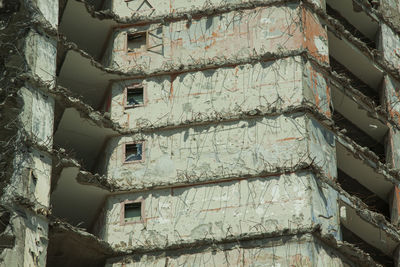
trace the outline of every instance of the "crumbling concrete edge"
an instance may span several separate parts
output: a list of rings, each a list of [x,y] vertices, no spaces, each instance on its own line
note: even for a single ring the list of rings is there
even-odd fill
[[[340,84],[345,88],[344,92],[352,97],[356,96],[358,101],[363,104],[363,108],[367,111],[369,116],[379,120],[385,124],[389,123],[396,128],[400,130],[400,126],[399,122],[395,120],[380,106],[377,107],[371,99],[352,87],[348,79],[332,71],[328,65],[322,63],[311,55],[310,54],[307,49],[301,49],[289,51],[281,53],[267,53],[237,60],[222,61],[219,65],[212,61],[197,65],[177,65],[175,68],[166,70],[165,68],[146,72],[140,71],[123,72],[104,67],[101,63],[97,62],[90,54],[78,48],[76,44],[66,41],[62,43],[70,50],[73,50],[79,53],[84,57],[90,60],[93,66],[106,73],[110,73],[118,75],[122,75],[131,79],[164,75],[198,71],[206,69],[210,69],[248,64],[253,64],[260,61],[269,61],[283,59],[290,57],[301,56],[306,60],[310,61],[322,72],[324,72],[331,82],[334,81]],[[129,133],[123,128],[125,127],[113,127],[113,129],[122,134]],[[111,123],[106,123],[103,125],[111,125]],[[96,114],[94,117],[100,118]],[[168,127],[166,125],[159,127]]]
[[[328,22],[331,27],[338,31],[370,58],[375,59],[381,68],[385,69],[399,80],[400,74],[396,67],[389,62],[380,60],[381,57],[377,51],[372,51],[361,41],[348,32],[339,21],[329,16],[324,9],[315,4],[312,0],[250,0],[244,3],[230,4],[224,4],[212,6],[205,8],[194,8],[165,15],[154,16],[148,15],[135,15],[128,19],[120,17],[111,11],[95,11],[93,7],[84,0],[74,0],[84,4],[89,14],[96,19],[110,19],[122,24],[133,24],[138,23],[143,24],[164,23],[167,21],[173,21],[185,19],[191,20],[194,17],[213,15],[259,7],[282,5],[290,3],[297,3],[306,5],[313,11]],[[366,0],[353,0],[371,17],[376,20],[379,19],[383,21],[396,32],[400,35],[400,16],[397,17],[398,22],[394,22],[391,15],[390,17],[382,15],[382,12],[386,13],[392,7],[387,7],[378,11]]]
[[[76,109],[82,117],[87,119],[94,123],[101,128],[108,128],[114,130],[119,133],[124,131],[123,127],[119,125],[119,124],[100,112],[93,109],[93,108],[77,97],[73,96],[72,92],[66,88],[58,86],[49,93],[54,96],[58,102],[62,102],[63,107],[71,107]]]
[[[346,29],[340,21],[328,15],[325,10],[322,9],[313,3],[305,0],[305,6],[309,7],[313,11],[319,16],[326,21],[329,28],[332,29],[334,34],[340,38],[344,38],[350,43],[360,50],[361,54],[362,53],[372,61],[378,65],[383,71],[389,74],[398,80],[400,80],[400,71],[390,62],[384,59],[382,54],[379,50],[370,48],[363,42]]]
[[[178,244],[172,244],[164,246],[144,246],[133,249],[125,249],[112,247],[109,243],[81,229],[71,225],[58,219],[53,218],[50,222],[50,227],[55,231],[70,233],[95,244],[102,249],[104,254],[110,258],[125,258],[134,255],[139,255],[161,252],[178,252],[189,249],[197,248],[203,251],[211,251],[224,250],[224,245],[229,244],[237,244],[231,248],[242,247],[242,242],[271,238],[284,238],[291,237],[291,240],[298,240],[308,236],[314,237],[318,239],[322,242],[332,247],[349,259],[355,262],[363,264],[363,266],[374,267],[383,267],[371,258],[369,254],[349,243],[336,240],[333,236],[321,234],[321,226],[317,224],[311,227],[301,227],[294,229],[286,228],[282,230],[273,231],[268,233],[263,233],[245,234],[238,236],[227,235],[227,236],[219,239],[211,238],[205,238],[188,242],[183,240]]]
[[[257,7],[264,7],[278,5],[282,5],[290,3],[299,3],[303,0],[251,0],[241,3],[213,5],[207,2],[207,5],[200,8],[191,8],[176,12],[157,16],[136,14],[128,18],[121,17],[109,10],[96,11],[94,7],[91,4],[84,0],[74,0],[85,5],[87,11],[94,19],[105,20],[107,19],[112,20],[120,24],[141,24],[160,23],[164,24],[167,22],[185,19],[191,20],[193,18],[212,15],[244,10],[249,9],[253,9]]]

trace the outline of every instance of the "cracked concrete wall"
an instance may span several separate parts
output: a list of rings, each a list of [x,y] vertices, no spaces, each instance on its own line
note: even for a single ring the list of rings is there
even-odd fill
[[[107,145],[105,172],[108,178],[117,184],[123,186],[138,184],[150,184],[163,182],[174,182],[182,180],[210,177],[222,177],[232,175],[254,175],[267,170],[273,171],[281,167],[292,167],[301,162],[307,162],[308,157],[307,150],[307,139],[306,120],[303,114],[296,114],[288,116],[282,115],[216,124],[194,126],[184,129],[173,129],[150,133],[145,133],[128,136],[112,138]],[[124,164],[124,142],[144,141],[143,161]]]
[[[47,219],[27,213],[26,215],[27,217],[25,221],[25,237],[24,262],[24,266],[46,266],[47,251],[48,241],[48,224]]]
[[[0,267],[23,266],[46,266],[47,248],[48,239],[47,238],[48,228],[47,223],[47,219],[43,218],[21,208],[16,206],[13,213],[9,224],[12,225],[13,231],[16,236],[14,246],[11,248],[7,248],[0,252]]]
[[[24,1],[7,1],[15,5],[16,11],[12,13],[12,17],[1,29],[6,46],[2,46],[10,56],[5,59],[3,67],[5,79],[2,79],[9,97],[20,103],[18,118],[14,118],[8,125],[16,128],[16,132],[12,139],[7,141],[10,147],[14,147],[15,154],[9,155],[12,160],[13,172],[9,177],[0,200],[2,207],[12,211],[12,218],[9,222],[10,236],[14,237],[14,244],[6,249],[1,249],[0,266],[46,266],[47,236],[48,231],[46,215],[49,207],[49,197],[52,160],[47,151],[52,148],[54,99],[45,92],[55,85],[56,51],[57,42],[56,36],[48,37],[55,32],[58,19],[58,1],[43,0],[33,1]],[[11,74],[16,74],[12,77],[6,77]],[[14,36],[17,41],[12,43]]]
[[[315,176],[314,179],[310,179],[311,188],[315,189],[311,191],[311,214],[313,223],[321,225],[321,230],[323,234],[333,235],[337,240],[341,240],[342,236],[341,235],[340,224],[338,199],[339,193],[329,185],[318,180]],[[319,266],[326,266],[324,265],[316,265]]]
[[[323,73],[311,62],[307,61],[304,65],[303,74],[303,85],[304,97],[315,105],[321,113],[328,117],[332,116],[330,107],[331,103],[331,95],[329,83],[327,79]]]
[[[335,135],[330,131],[323,126],[318,121],[311,117],[309,117],[307,121],[308,141],[309,156],[314,162],[318,166],[319,166],[327,177],[328,178],[334,180],[337,176],[336,151],[335,139]]]
[[[35,0],[37,6],[43,17],[49,22],[52,27],[57,28],[58,26],[58,17],[59,1],[49,0]]]
[[[250,64],[178,74],[119,81],[114,82],[111,88],[110,105],[111,118],[127,128],[145,127],[161,125],[172,125],[203,118],[223,116],[248,112],[252,110],[272,111],[301,105],[306,102],[314,104],[320,112],[329,117],[331,116],[330,105],[330,89],[327,81],[323,74],[310,62],[299,56],[272,61]],[[132,108],[125,108],[126,98],[125,91],[127,87],[141,83],[144,88],[144,105]]]
[[[35,89],[27,83],[26,87],[22,87],[19,92],[21,95],[24,103],[23,110],[21,114],[21,118],[26,132],[39,144],[47,147],[52,149],[53,137],[54,111],[55,101],[54,103],[54,98],[39,91]]]
[[[381,23],[381,39],[380,43],[382,52],[385,60],[393,64],[396,68],[400,68],[400,38],[399,34],[395,33],[390,27],[383,23]]]
[[[202,117],[212,116],[216,114],[222,116],[226,114],[244,112],[257,109],[264,110],[282,109],[301,105],[304,100],[301,81],[302,77],[302,58],[299,56],[280,60],[222,68],[173,75],[153,77],[142,79],[118,81],[112,85],[111,118],[127,128],[131,128],[162,124],[174,124]],[[142,83],[145,91],[145,106],[133,108],[123,108],[126,101],[124,91],[126,87],[137,83]]]
[[[385,75],[383,80],[384,102],[383,102],[387,111],[391,118],[392,119],[400,125],[400,88],[400,83],[389,75]]]
[[[275,267],[292,266],[323,266],[348,267],[357,265],[348,260],[340,253],[329,247],[310,235],[305,235],[297,237],[279,237],[260,240],[253,240],[250,242],[245,242],[228,244],[222,247],[200,251],[192,249],[188,249],[182,252],[167,252],[166,256],[162,255],[145,255],[129,256],[122,258],[116,258],[108,260],[106,267],[118,267],[122,266],[131,267],[158,266],[162,267],[167,266],[241,266],[271,266]]]
[[[39,78],[50,85],[54,85],[55,83],[56,60],[57,48],[57,41],[47,36],[41,34],[35,31],[31,30],[26,39],[25,51],[27,63],[29,66],[33,75],[37,76]]]
[[[388,75],[385,75],[383,82],[384,98],[383,102],[385,106],[389,116],[396,122],[400,125],[400,92],[399,94],[400,83]],[[398,130],[394,127],[390,126],[386,140],[388,140],[386,147],[386,162],[394,168],[399,168],[400,164],[400,134]]]
[[[302,8],[302,16],[301,14],[303,37],[303,42],[302,46],[307,49],[311,56],[324,63],[329,63],[328,39],[326,26],[324,26],[323,20],[319,18],[319,16],[312,11],[306,8]]]
[[[197,241],[208,237],[212,237],[218,240],[231,235],[235,236],[258,233],[266,233],[288,229],[295,229],[300,226],[307,227],[312,226],[311,209],[311,191],[315,189],[310,182],[314,177],[306,172],[240,180],[155,190],[144,192],[118,195],[109,197],[106,202],[106,223],[99,236],[117,248],[132,248],[143,245],[150,246],[162,246],[180,243],[184,241],[191,242]],[[121,216],[124,201],[133,201],[142,199],[143,217],[143,222],[133,223],[126,223]]]
[[[219,58],[246,58],[251,55],[299,49],[303,43],[303,35],[301,31],[300,14],[301,10],[297,4],[289,4],[285,6],[262,8],[257,8],[253,10],[245,10],[241,12],[230,12],[215,16],[204,17],[190,21],[184,20],[170,23],[164,26],[160,25],[148,25],[119,29],[114,35],[114,46],[108,49],[113,49],[112,57],[109,61],[111,67],[124,70],[128,70],[133,67],[148,70],[171,64],[194,64],[206,60],[215,60]],[[150,26],[152,30],[149,39],[149,51],[132,52],[126,53],[126,34],[131,31],[146,31]]]
[[[164,15],[171,13],[182,12],[189,11],[195,9],[221,6],[222,5],[233,4],[248,3],[252,0],[154,0],[124,1],[120,0],[118,1],[114,1],[108,0],[106,2],[113,12],[121,17],[126,17],[128,18],[134,15],[149,15],[153,16]],[[326,7],[325,6],[325,0],[312,0],[313,3],[322,8]]]
[[[21,152],[17,154],[14,160],[14,168],[15,170],[12,181],[8,186],[9,197],[14,196],[18,196],[26,198],[33,202],[47,207],[49,206],[50,190],[50,182],[52,163],[51,157],[47,153],[41,152],[32,148],[25,147],[21,147]]]

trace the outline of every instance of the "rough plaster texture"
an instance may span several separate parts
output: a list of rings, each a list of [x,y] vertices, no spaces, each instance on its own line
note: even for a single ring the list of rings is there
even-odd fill
[[[26,44],[25,49],[26,59],[27,63],[31,70],[32,74],[36,76],[42,80],[50,85],[54,85],[55,81],[56,62],[57,46],[57,41],[50,38],[35,31],[31,30],[26,39]]]
[[[299,164],[307,164],[313,162],[322,168],[330,178],[336,177],[335,143],[333,135],[330,131],[324,128],[316,121],[301,114],[295,114],[288,116],[282,115],[216,124],[193,126],[189,128],[165,130],[159,132],[138,134],[131,136],[111,138],[106,147],[103,162],[104,169],[100,171],[116,184],[127,187],[137,184],[145,184],[150,185],[162,182],[174,182],[203,179],[220,178],[245,175],[254,175],[267,171],[276,171],[282,168],[292,168]],[[144,141],[143,160],[139,162],[124,163],[124,143]]]
[[[385,75],[383,82],[384,95],[385,105],[389,114],[392,119],[400,125],[400,91],[399,93],[400,83],[389,75]]]
[[[26,84],[26,87],[21,88],[19,92],[21,94],[24,104],[23,111],[21,114],[21,118],[26,132],[39,144],[51,148],[53,141],[54,108],[55,104],[53,98],[33,88],[28,84]]]
[[[250,0],[160,0],[150,0],[128,1],[121,1],[123,0],[113,1],[109,0],[105,2],[107,2],[113,12],[119,16],[128,18],[134,15],[140,14],[141,15],[152,15],[150,16],[165,15],[171,13],[190,11],[190,10],[198,8],[206,8],[212,6],[218,6],[230,4],[234,4],[247,3],[252,1]],[[325,7],[325,0],[312,0],[313,3],[320,7]]]
[[[385,24],[381,23],[381,47],[384,57],[384,59],[393,64],[396,68],[400,68],[400,39],[399,35],[394,32],[390,27]]]
[[[296,57],[261,63],[207,70],[196,72],[146,78],[146,79],[127,80],[114,83],[112,87],[111,118],[126,127],[132,128],[163,123],[178,123],[197,118],[210,116],[216,114],[224,115],[228,113],[245,111],[257,109],[277,109],[300,105],[304,100],[302,89],[302,57]],[[137,108],[124,109],[125,97],[124,91],[126,87],[138,83],[144,84],[146,98],[145,105]]]
[[[58,15],[59,1],[49,0],[35,0],[36,4],[42,15],[54,28],[58,28]]]
[[[15,243],[13,249],[5,249],[0,255],[1,260],[0,265],[2,267],[25,266],[46,266],[47,247],[48,239],[47,240],[48,232],[47,220],[42,218],[27,211],[21,210],[21,207],[15,207],[15,212],[12,216],[11,223],[13,230],[16,235]]]
[[[308,227],[320,222],[318,216],[331,217],[327,221],[331,231],[338,231],[336,211],[334,204],[336,198],[332,198],[333,194],[329,195],[327,190],[320,190],[315,181],[314,176],[307,172],[223,182],[192,186],[178,187],[145,192],[110,196],[106,202],[104,229],[98,234],[112,245],[118,247],[135,247],[143,244],[160,246],[169,245],[185,241],[193,241],[208,237],[219,239],[232,235],[237,236],[256,233],[266,233],[300,227]],[[143,221],[136,223],[126,223],[121,220],[122,202],[142,200],[142,210]],[[326,209],[322,199],[333,203]],[[314,211],[313,201],[318,209]],[[319,196],[313,198],[313,194]]]
[[[175,252],[168,252],[165,258],[164,255],[143,255],[111,259],[107,262],[106,267],[118,267],[123,266],[130,267],[159,266],[161,267],[168,266],[264,266],[281,267],[286,266],[319,266],[340,267],[357,266],[347,260],[339,253],[328,247],[315,238],[309,235],[302,236],[290,238],[280,237],[242,243],[240,244],[228,244],[223,248],[211,250],[199,251],[194,250],[180,254]]]
[[[110,66],[122,70],[128,70],[134,67],[149,70],[175,64],[195,64],[207,60],[230,58],[246,58],[253,55],[262,54],[266,52],[278,52],[305,48],[309,49],[312,55],[323,61],[327,61],[327,37],[325,29],[319,24],[319,20],[308,11],[294,4],[289,4],[285,6],[262,8],[257,8],[253,10],[245,10],[241,12],[230,12],[215,16],[204,17],[190,21],[184,20],[170,23],[164,26],[157,24],[117,29],[113,34],[114,44],[108,49],[113,49],[113,53],[108,53],[111,57],[108,61]],[[148,51],[139,50],[127,53],[126,48],[127,32],[149,31],[148,46]]]
[[[47,219],[41,218],[42,217],[26,214],[27,216],[25,220],[25,237],[24,262],[24,266],[45,266],[46,264],[47,251],[48,239],[48,224]]]
[[[292,167],[301,162],[307,162],[308,157],[307,150],[307,134],[305,117],[300,114],[296,116],[278,116],[267,118],[261,118],[201,126],[193,126],[189,128],[166,130],[159,132],[112,138],[107,145],[105,154],[107,158],[105,165],[107,177],[123,187],[139,183],[150,184],[159,182],[176,181],[183,181],[197,178],[214,177],[221,177],[240,175],[254,175],[267,170],[273,171],[280,167]],[[124,164],[124,142],[145,141],[143,154],[145,159],[141,162]]]
[[[32,148],[24,147],[20,147],[21,152],[16,154],[14,161],[14,167],[15,171],[13,175],[12,181],[7,187],[7,193],[5,197],[9,198],[13,196],[19,196],[28,199],[34,203],[48,207],[49,205],[50,184],[51,168],[52,161],[50,156],[43,152],[41,152]]]

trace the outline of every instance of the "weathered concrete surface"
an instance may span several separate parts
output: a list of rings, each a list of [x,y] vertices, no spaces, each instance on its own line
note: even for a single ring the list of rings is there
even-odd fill
[[[220,247],[205,249],[194,249],[183,251],[167,251],[165,254],[157,253],[142,255],[121,257],[108,260],[106,267],[113,267],[122,266],[131,267],[154,266],[259,266],[338,266],[357,266],[347,259],[340,253],[329,247],[317,239],[310,235],[303,235],[301,236],[285,236],[254,241],[248,242],[242,242],[226,244]]]
[[[52,147],[53,113],[54,101],[46,93],[55,83],[56,32],[55,28],[58,20],[58,1],[21,1],[0,1],[1,40],[0,45],[0,71],[2,75],[0,80],[1,132],[1,153],[0,158],[2,163],[0,197],[1,209],[9,212],[10,220],[2,221],[0,228],[6,227],[6,237],[0,237],[1,242],[6,241],[5,247],[1,246],[0,251],[0,266],[46,266],[47,236],[47,221],[46,217],[49,213],[49,198],[51,167],[51,159],[48,152]],[[51,9],[47,9],[50,4]]]
[[[399,125],[400,125],[400,92],[399,90],[400,86],[400,82],[396,80],[392,77],[388,75],[385,75],[383,82],[384,98],[384,104],[387,111],[391,118]]]
[[[336,200],[331,197],[327,190],[319,191],[314,176],[307,172],[284,175],[222,182],[192,186],[176,187],[139,193],[123,194],[109,197],[106,203],[104,214],[103,228],[98,234],[102,238],[117,248],[133,248],[145,244],[149,246],[166,246],[184,241],[189,242],[209,237],[220,239],[229,236],[238,236],[256,233],[266,233],[299,227],[310,227],[320,222],[320,216],[325,217],[331,231],[338,231],[337,219],[335,209],[332,209]],[[125,223],[121,215],[123,208],[122,203],[127,200],[142,200],[142,222],[132,223]],[[323,209],[323,198],[329,199],[333,206]],[[319,203],[319,209],[313,210],[312,202]],[[320,197],[312,199],[312,194],[314,189]]]
[[[328,38],[326,28],[326,26],[323,26],[322,21],[316,13],[306,8],[301,8],[302,13],[301,20],[302,20],[303,34],[304,38],[302,46],[308,49],[309,53],[315,58],[322,62],[327,63],[329,62],[328,42]]]
[[[283,109],[292,106],[297,106],[305,101],[302,90],[302,57],[294,57],[274,61],[215,69],[164,76],[152,77],[143,79],[127,80],[117,82],[112,85],[112,94],[110,106],[111,119],[118,122],[125,127],[133,129],[137,127],[165,124],[173,124],[195,119],[199,117],[205,117],[217,114],[221,117],[232,112],[244,112],[256,109],[264,110]],[[145,106],[125,109],[125,87],[140,83],[144,86],[145,96]]]
[[[31,138],[39,144],[47,147],[52,149],[53,137],[54,111],[54,100],[51,96],[44,94],[44,93],[34,89],[31,85],[27,84],[26,83],[26,87],[21,88],[19,92],[21,95],[24,102],[23,112],[21,115],[21,119],[25,130],[27,134],[31,135]]]
[[[381,49],[383,53],[384,59],[392,64],[397,68],[400,68],[400,39],[399,34],[395,33],[390,27],[385,24],[381,24]]]
[[[296,5],[292,4],[287,6],[262,8],[240,12],[233,12],[197,19],[193,19],[190,23],[186,20],[182,21],[172,22],[164,26],[156,24],[116,30],[113,37],[114,45],[108,49],[113,49],[112,56],[109,61],[110,66],[127,71],[131,68],[152,69],[171,64],[197,64],[204,60],[242,57],[269,52],[292,50],[300,47],[303,42],[303,35],[300,28],[299,13],[301,9]],[[126,33],[133,31],[145,31],[150,29],[149,47],[148,51],[126,53]]]
[[[35,0],[37,6],[41,14],[49,23],[52,27],[57,28],[58,26],[58,17],[59,1],[49,0]]]
[[[1,251],[0,252],[0,267],[23,266],[46,266],[47,246],[47,233],[48,231],[47,220],[28,211],[22,209],[21,207],[15,206],[10,222],[12,226],[15,237],[15,242],[13,248],[7,248]]]
[[[171,13],[190,11],[194,9],[199,9],[207,7],[213,7],[217,9],[219,6],[223,6],[229,4],[237,4],[254,2],[250,0],[228,0],[230,1],[222,0],[188,0],[184,1],[180,0],[159,0],[161,1],[153,0],[127,1],[114,1],[108,0],[105,4],[106,7],[110,7],[111,11],[123,18],[129,19],[131,17],[135,15],[141,15],[154,16],[165,15]],[[310,1],[320,7],[325,7],[325,0],[312,0]]]
[[[235,67],[228,67],[168,75],[156,76],[139,79],[117,81],[112,84],[110,95],[104,105],[110,113],[112,119],[127,129],[132,129],[170,125],[177,125],[191,121],[196,121],[200,119],[229,117],[236,114],[245,114],[258,111],[267,112],[273,112],[277,110],[283,110],[302,105],[306,102],[316,106],[324,116],[330,117],[330,89],[326,79],[314,65],[300,56],[297,56],[253,64],[239,65]],[[144,91],[144,105],[133,108],[126,108],[126,87],[142,84]]]
[[[43,81],[51,85],[55,85],[55,79],[57,46],[57,42],[51,38],[32,30],[29,33],[25,41],[25,49],[26,61],[30,68],[33,75],[39,77]]]
[[[228,176],[256,175],[264,171],[273,171],[282,167],[292,168],[301,162],[307,162],[308,157],[307,150],[307,140],[306,121],[305,117],[300,114],[291,116],[276,116],[268,118],[261,118],[201,126],[194,126],[190,128],[165,130],[153,133],[145,133],[122,137],[111,138],[106,147],[104,154],[106,159],[99,165],[105,168],[99,172],[105,174],[112,180],[121,185],[131,185],[139,183],[150,185],[158,182],[203,179],[207,177],[215,177],[221,179]],[[144,141],[143,162],[124,164],[124,142]]]

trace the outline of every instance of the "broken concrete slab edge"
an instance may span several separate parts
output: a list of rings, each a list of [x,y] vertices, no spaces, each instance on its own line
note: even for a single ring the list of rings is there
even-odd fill
[[[95,110],[81,99],[74,96],[71,91],[61,86],[58,86],[49,93],[54,96],[66,108],[72,107],[76,109],[82,117],[87,119],[94,123],[98,126],[102,128],[107,128],[121,132],[123,131],[123,127],[118,124],[118,123],[113,121],[100,112]]]
[[[315,225],[312,227],[302,227],[295,229],[286,228],[282,230],[266,233],[246,234],[239,236],[228,236],[224,238],[217,239],[209,238],[176,244],[172,244],[160,247],[152,246],[144,246],[133,249],[129,249],[113,248],[110,244],[83,230],[73,226],[66,222],[54,218],[50,223],[50,231],[62,232],[68,234],[74,234],[91,242],[95,243],[102,248],[107,255],[117,258],[141,255],[160,252],[184,253],[184,250],[197,248],[202,251],[217,250],[224,250],[223,245],[228,244],[238,244],[233,248],[242,247],[242,243],[248,241],[264,239],[274,237],[278,237],[285,238],[289,237],[294,240],[297,240],[310,235],[320,240],[320,241],[333,247],[349,259],[356,262],[363,263],[363,266],[373,266],[375,267],[382,266],[374,261],[369,254],[358,248],[354,245],[347,242],[343,242],[336,240],[333,236],[320,234],[320,225]]]
[[[282,5],[290,3],[299,3],[303,0],[250,0],[243,3],[223,4],[211,6],[212,7],[193,8],[168,14],[155,16],[149,15],[135,15],[128,18],[123,18],[114,13],[110,10],[100,11],[96,11],[86,0],[74,0],[83,4],[84,4],[87,11],[93,18],[101,20],[112,20],[120,24],[137,24],[166,23],[171,21],[175,21],[200,17],[216,14],[221,14],[235,11],[239,11],[249,9],[253,9],[257,7],[264,7],[278,5]]]
[[[252,57],[246,59],[224,63],[218,66],[215,66],[215,62],[210,66],[206,67],[207,64],[201,65],[199,69],[196,64],[194,67],[184,69],[186,70],[181,69],[178,71],[172,70],[169,72],[158,70],[154,70],[145,75],[137,76],[126,72],[125,74],[129,76],[129,79],[133,79],[158,76],[173,73],[173,74],[197,71],[200,70],[209,69],[222,67],[256,63],[263,60],[268,61],[282,59],[289,57],[300,56],[313,62],[318,68],[326,73],[329,78],[333,78],[344,86],[348,87],[353,93],[358,95],[360,100],[367,105],[371,107],[371,109],[367,110],[371,117],[378,119],[386,124],[389,123],[399,129],[400,129],[400,124],[388,115],[388,113],[376,108],[371,99],[352,87],[350,83],[346,78],[342,77],[331,70],[330,67],[323,64],[315,58],[305,49],[298,49],[300,50],[295,50],[285,53],[267,53],[256,58]],[[111,70],[106,68],[98,62],[86,52],[78,48],[76,44],[69,42],[64,43],[70,49],[78,52],[84,57],[90,59],[94,67],[96,67],[105,72],[109,72]],[[112,129],[122,134],[123,134],[127,131],[122,127],[113,122],[114,124]],[[105,118],[104,123],[107,125],[112,126],[108,122],[108,118]],[[375,114],[379,114],[383,117],[378,116],[374,117]],[[100,126],[103,126],[97,122],[94,122]],[[386,117],[382,115],[386,113]]]
[[[370,60],[375,63],[384,71],[394,77],[398,80],[400,80],[400,74],[396,67],[392,63],[387,61],[388,60],[383,59],[382,52],[376,49],[372,49],[368,47],[365,43],[356,37],[344,27],[342,23],[338,20],[334,18],[329,15],[322,9],[314,5],[310,9],[320,16],[326,23],[331,31],[335,31],[333,33],[340,38],[344,38],[353,45],[364,55]],[[311,4],[307,2],[307,6],[311,6]]]
[[[311,0],[250,0],[245,3],[233,4],[222,4],[209,7],[205,9],[203,8],[188,9],[164,15],[153,16],[151,15],[140,15],[136,14],[128,18],[121,18],[110,10],[102,11],[96,11],[86,0],[75,0],[84,4],[87,11],[92,17],[100,20],[109,19],[121,24],[125,24],[146,23],[144,24],[156,23],[180,20],[201,16],[208,16],[212,14],[217,14],[240,10],[266,6],[271,6],[279,4],[296,3],[301,3],[301,2],[317,7]],[[375,20],[380,19],[387,23],[394,30],[400,34],[400,25],[396,24],[391,17],[386,17],[381,10],[385,11],[385,9],[379,10],[374,9],[368,1],[364,0],[354,0],[362,7],[364,12],[369,16]]]

